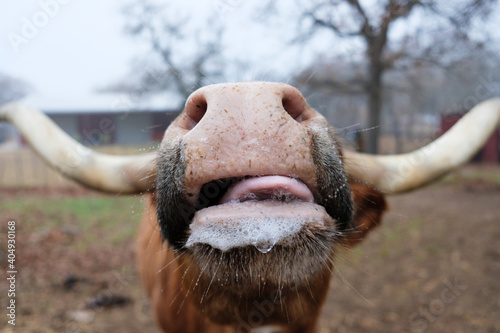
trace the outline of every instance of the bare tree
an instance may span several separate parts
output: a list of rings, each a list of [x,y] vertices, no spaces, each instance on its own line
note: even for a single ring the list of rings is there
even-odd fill
[[[168,90],[176,92],[183,100],[187,98],[191,92],[204,85],[222,80],[224,63],[221,52],[221,37],[223,30],[214,18],[208,19],[206,23],[207,29],[190,30],[190,18],[167,7],[149,3],[148,1],[138,1],[125,7],[124,12],[127,18],[127,23],[125,30],[127,34],[149,45],[151,50],[147,57],[136,62],[133,66],[131,77],[127,81],[131,83],[116,83],[102,90],[109,92],[124,92],[139,97]]]
[[[494,50],[478,50],[474,53],[448,66],[438,66],[426,63],[422,64],[415,63],[404,70],[390,70],[383,77],[383,109],[380,130],[382,135],[386,135],[386,139],[380,141],[380,153],[394,152],[402,153],[427,143],[439,134],[438,119],[441,114],[463,113],[482,101],[500,95],[500,74],[497,70],[500,66],[500,58]],[[365,132],[364,128],[369,131],[366,120],[366,96],[364,88],[365,67],[363,62],[357,61],[348,62],[338,57],[317,57],[314,62],[295,76],[293,82],[307,97],[309,103],[326,117],[339,130],[339,134],[353,141]],[[362,148],[357,141],[358,148]]]
[[[345,81],[341,82],[335,77],[315,83],[339,87],[344,90],[357,91],[362,88],[367,97],[368,123],[370,130],[366,132],[366,151],[372,153],[377,152],[384,86],[383,75],[388,70],[403,70],[417,63],[429,63],[448,66],[457,61],[466,53],[481,45],[483,41],[472,39],[471,29],[476,20],[486,18],[497,0],[477,0],[455,1],[389,0],[373,2],[367,2],[355,0],[311,0],[301,2],[298,7],[302,10],[298,24],[299,34],[294,42],[306,42],[322,31],[328,31],[348,42],[361,43],[364,54],[365,75],[361,84],[357,76],[355,82]],[[331,50],[334,55],[338,50]],[[315,78],[311,77],[311,83]]]
[[[24,97],[28,94],[30,88],[25,82],[2,73],[0,73],[0,106],[7,103],[11,102],[16,101]],[[11,125],[7,123],[0,123],[0,143],[5,141],[14,136],[15,128]]]
[[[0,106],[6,103],[18,100],[24,97],[28,94],[29,90],[29,86],[25,82],[2,73],[0,73]]]

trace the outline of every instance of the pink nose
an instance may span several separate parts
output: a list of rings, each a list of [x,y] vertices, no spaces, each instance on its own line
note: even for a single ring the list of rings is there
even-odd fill
[[[183,137],[184,149],[186,187],[195,192],[204,183],[221,178],[263,175],[280,175],[296,178],[314,183],[311,150],[311,130],[305,125],[316,113],[307,106],[304,98],[298,90],[286,84],[263,82],[212,85],[202,88],[193,93],[186,103],[184,119],[180,125],[187,132]]]
[[[295,88],[286,84],[265,82],[250,82],[248,83],[236,83],[213,85],[202,88],[193,93],[186,102],[185,111],[188,117],[192,120],[191,124],[195,125],[208,113],[220,117],[224,117],[224,113],[234,115],[243,112],[243,116],[254,115],[264,112],[269,116],[269,111],[273,110],[278,113],[286,112],[294,119],[301,121],[303,114],[306,110],[306,103],[304,98],[300,92]]]

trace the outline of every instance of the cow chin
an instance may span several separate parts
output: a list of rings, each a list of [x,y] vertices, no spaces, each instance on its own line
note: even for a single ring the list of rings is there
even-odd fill
[[[314,227],[305,227],[285,243],[275,245],[271,251],[264,253],[254,246],[246,246],[223,251],[206,244],[198,243],[190,247],[189,251],[180,255],[180,266],[186,268],[183,274],[183,284],[189,299],[214,322],[227,325],[238,324],[238,318],[247,318],[254,313],[266,312],[265,324],[298,322],[315,314],[328,286],[331,274],[332,258],[336,235],[329,219],[322,228]]]

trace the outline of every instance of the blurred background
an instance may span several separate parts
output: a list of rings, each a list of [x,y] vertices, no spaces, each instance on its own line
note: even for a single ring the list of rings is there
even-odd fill
[[[166,128],[182,109],[186,98],[197,88],[212,83],[261,80],[285,82],[297,87],[314,107],[331,122],[354,149],[372,153],[390,154],[410,151],[433,141],[477,103],[500,94],[500,7],[496,0],[416,1],[307,0],[250,2],[241,0],[102,1],[46,0],[8,2],[0,1],[0,104],[18,101],[42,110],[76,140],[96,150],[119,154],[137,154],[156,150]],[[367,331],[394,332],[453,331],[500,332],[498,296],[500,274],[498,244],[500,233],[493,223],[499,221],[500,175],[500,139],[498,129],[470,166],[445,179],[439,186],[393,200],[387,224],[391,225],[353,253],[342,270],[352,288],[345,296],[331,296],[336,315],[322,321],[321,332]],[[39,299],[21,309],[26,330],[39,331],[113,331],[111,324],[124,323],[117,331],[155,330],[133,268],[133,235],[142,207],[141,198],[107,197],[90,192],[56,174],[35,155],[12,126],[0,122],[0,218],[24,221],[20,231],[25,239],[24,299]],[[432,318],[418,310],[427,307],[447,285],[443,281],[458,277],[468,281],[470,302],[462,309],[455,304],[436,310]],[[88,311],[89,297],[110,290],[115,286],[113,295],[132,290],[133,305],[119,313]],[[467,241],[481,226],[490,231],[475,239],[477,253]],[[403,265],[409,256],[421,263],[421,267]],[[394,289],[378,290],[389,278]],[[57,261],[47,267],[44,251]],[[373,290],[363,290],[365,280],[372,280]],[[343,299],[344,311],[334,305],[337,298]],[[385,267],[387,262],[398,263],[399,270]],[[433,213],[428,207],[438,203],[440,207]],[[116,219],[135,223],[117,225]],[[452,235],[447,226],[455,224]],[[479,279],[476,292],[472,286]],[[354,312],[363,307],[368,312]]]

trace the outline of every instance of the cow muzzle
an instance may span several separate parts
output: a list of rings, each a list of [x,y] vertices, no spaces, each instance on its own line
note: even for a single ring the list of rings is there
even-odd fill
[[[159,184],[165,184],[165,188],[159,187],[159,196],[174,192],[183,198],[170,198],[161,202],[169,207],[159,207],[159,218],[166,222],[165,231],[170,243],[179,244],[179,239],[183,239],[182,246],[189,248],[197,244],[207,244],[224,252],[237,247],[254,246],[261,252],[268,252],[277,244],[291,247],[297,233],[323,229],[334,231],[340,215],[343,220],[350,220],[350,195],[333,135],[323,117],[307,106],[303,97],[295,88],[284,84],[270,83],[239,83],[209,86],[196,91],[187,101],[185,111],[166,133],[167,142],[163,151],[165,155],[177,151],[179,164],[183,167],[175,173],[182,176],[181,189],[178,181],[167,181],[170,170],[161,171],[162,159],[159,160]],[[182,229],[170,212],[183,210],[171,204],[181,202],[191,207],[188,221],[183,223],[184,235],[169,235]],[[336,214],[338,207],[347,204],[342,214]],[[331,165],[325,167],[323,161],[326,154]],[[176,148],[172,148],[171,142],[176,142]]]

